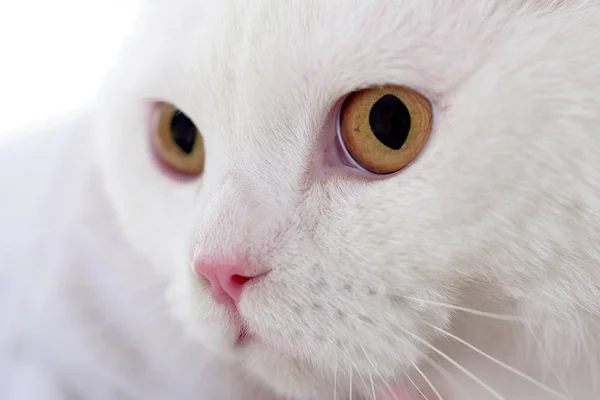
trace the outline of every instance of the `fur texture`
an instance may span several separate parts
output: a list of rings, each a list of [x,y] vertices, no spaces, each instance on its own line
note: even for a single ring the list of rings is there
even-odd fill
[[[402,397],[404,388],[427,400],[516,399],[597,399],[600,395],[600,156],[600,5],[595,1],[472,0],[282,1],[144,0],[138,25],[91,113],[43,137],[30,137],[4,150],[2,180],[19,188],[2,200],[4,243],[10,243],[2,255],[2,351],[11,352],[3,361],[3,388],[53,390],[61,400],[70,392],[77,398],[288,398],[296,400],[334,398]],[[342,97],[353,90],[381,84],[407,85],[425,95],[434,104],[435,131],[417,161],[398,174],[384,178],[366,177],[341,162],[334,146],[335,116]],[[172,102],[192,118],[204,136],[207,166],[201,179],[185,181],[161,173],[149,149],[151,101]],[[229,315],[190,270],[194,258],[218,262],[238,260],[270,269],[270,274],[245,293],[239,309],[259,343],[236,349]],[[33,155],[31,188],[19,180],[28,154]]]

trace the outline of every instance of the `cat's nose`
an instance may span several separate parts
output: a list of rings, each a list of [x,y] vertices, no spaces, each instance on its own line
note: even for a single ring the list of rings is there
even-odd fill
[[[236,308],[240,300],[243,291],[247,284],[251,282],[255,282],[265,276],[268,273],[264,271],[258,272],[250,272],[247,266],[241,263],[221,264],[200,261],[195,263],[194,268],[196,274],[207,279],[210,283],[212,296],[220,303]]]

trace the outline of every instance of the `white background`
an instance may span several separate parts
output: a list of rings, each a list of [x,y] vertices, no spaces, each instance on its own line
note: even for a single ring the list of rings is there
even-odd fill
[[[74,109],[92,98],[103,76],[113,61],[123,35],[127,33],[134,21],[138,0],[0,0],[0,135],[23,125],[43,123],[45,119]]]

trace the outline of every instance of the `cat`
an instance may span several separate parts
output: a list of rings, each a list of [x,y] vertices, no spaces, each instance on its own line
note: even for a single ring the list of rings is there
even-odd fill
[[[597,1],[475,0],[281,1],[142,0],[135,31],[126,39],[119,58],[93,104],[40,130],[22,133],[0,149],[0,352],[0,398],[5,400],[56,399],[293,399],[483,400],[596,399],[600,397],[600,79],[600,5]]]

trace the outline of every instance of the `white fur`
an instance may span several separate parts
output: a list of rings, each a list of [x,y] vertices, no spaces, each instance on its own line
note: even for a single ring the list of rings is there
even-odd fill
[[[473,0],[287,1],[145,0],[137,27],[92,111],[43,135],[29,136],[5,148],[0,159],[2,238],[0,294],[1,330],[0,393],[25,393],[24,385],[64,399],[70,392],[85,399],[260,398],[320,399],[338,397],[370,398],[373,385],[382,398],[390,385],[411,387],[409,376],[430,400],[435,398],[424,374],[444,400],[499,399],[595,399],[600,397],[600,163],[600,7],[596,1]],[[336,108],[346,93],[375,84],[408,85],[432,100],[435,114],[434,131],[422,155],[408,168],[388,178],[365,177],[340,163],[333,145]],[[149,153],[150,101],[170,101],[190,116],[205,136],[206,166],[203,177],[187,183],[162,174]],[[241,257],[272,270],[266,278],[245,293],[239,309],[262,344],[236,350],[228,315],[190,270],[194,256],[216,261]],[[482,316],[459,308],[512,316],[502,319]],[[473,350],[461,340],[509,366],[503,367]],[[13,399],[41,398],[26,394]]]

